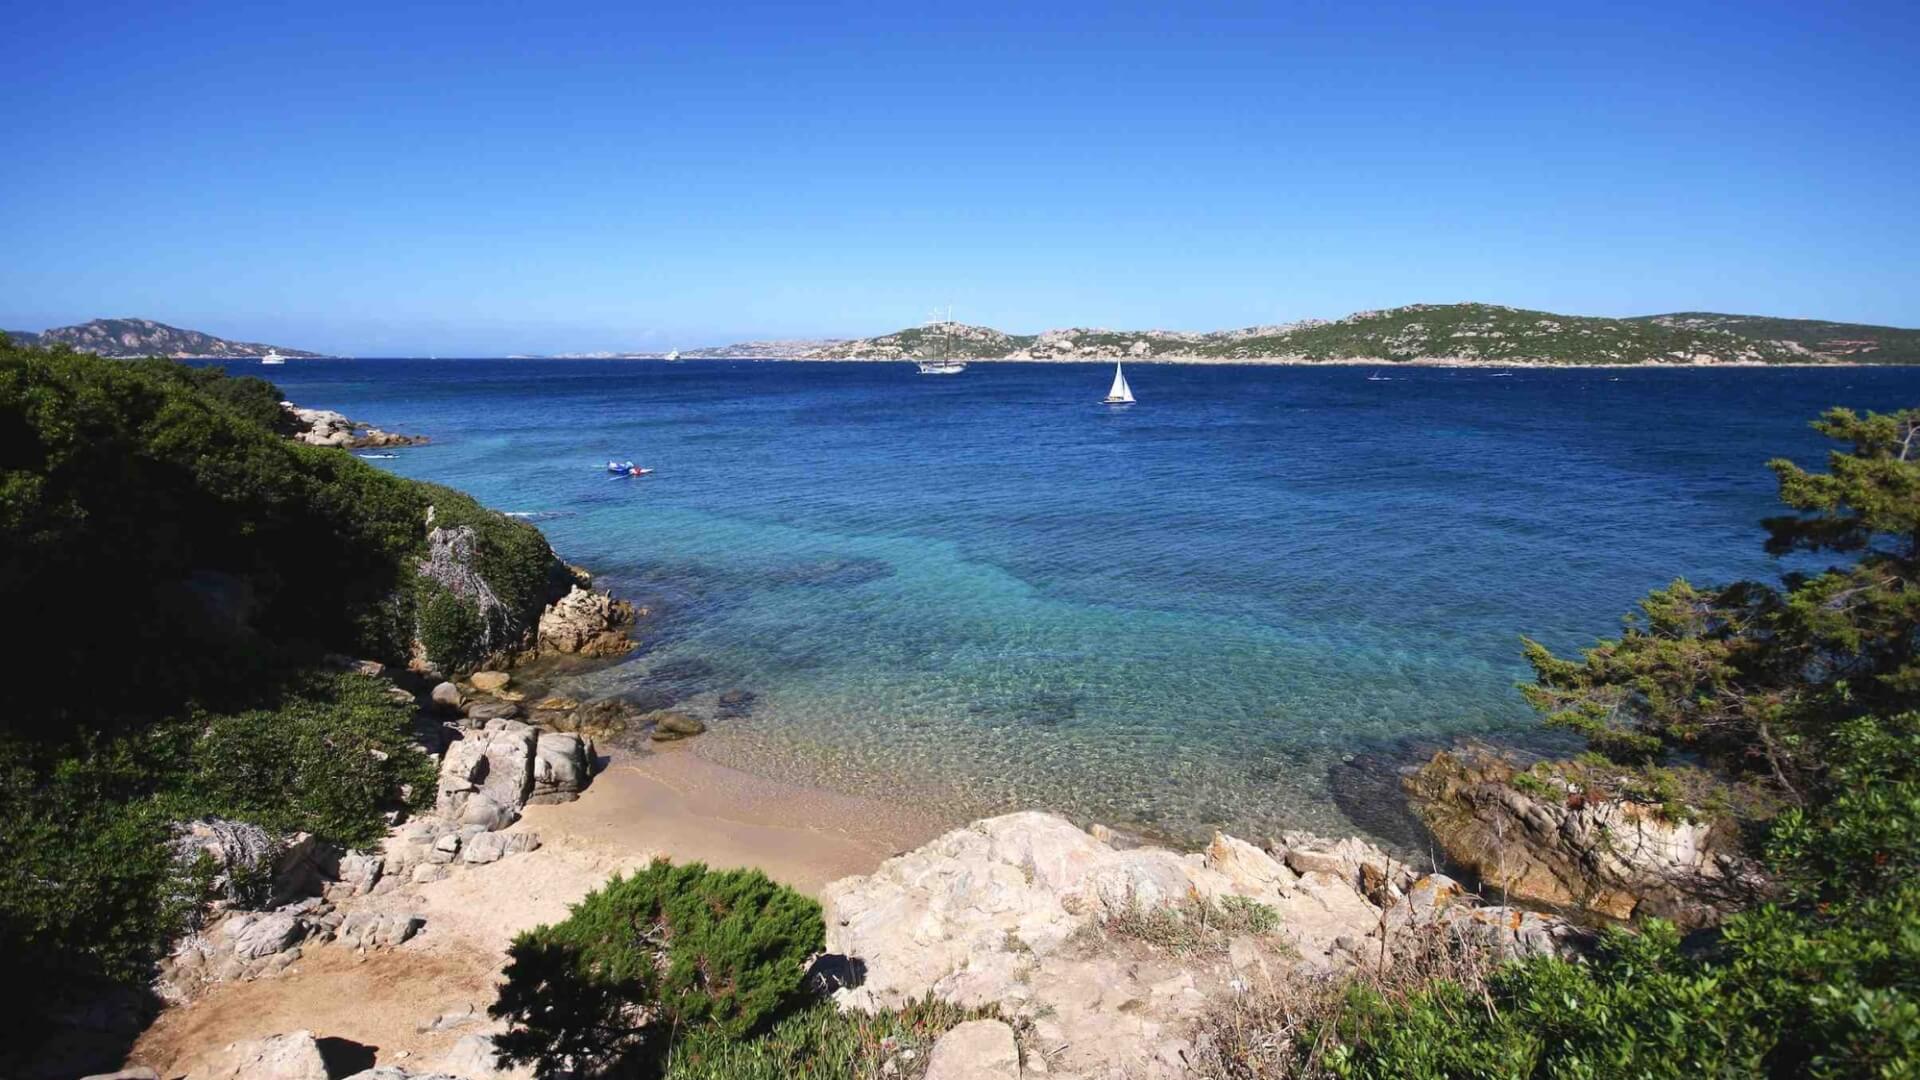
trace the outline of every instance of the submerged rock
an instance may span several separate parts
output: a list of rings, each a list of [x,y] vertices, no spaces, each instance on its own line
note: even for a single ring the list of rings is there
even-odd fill
[[[651,725],[651,738],[656,741],[673,741],[700,734],[706,730],[706,724],[697,718],[675,711],[663,710],[648,714],[640,719]]]

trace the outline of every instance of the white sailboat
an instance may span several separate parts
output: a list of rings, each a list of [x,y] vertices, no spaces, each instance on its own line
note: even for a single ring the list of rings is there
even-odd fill
[[[277,353],[277,350],[271,349],[261,360],[262,365],[283,365],[286,358]]]
[[[1136,403],[1126,380],[1120,363],[1116,361],[1116,367],[1114,379],[1108,395],[1102,400],[1102,404],[1115,405],[1128,405]]]
[[[918,373],[924,375],[951,375],[963,372],[966,367],[965,361],[956,359],[951,356],[951,343],[952,331],[951,308],[950,305],[941,324],[943,331],[942,355],[938,358],[917,361]]]

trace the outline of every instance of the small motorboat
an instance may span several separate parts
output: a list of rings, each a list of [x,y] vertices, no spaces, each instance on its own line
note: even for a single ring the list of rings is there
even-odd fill
[[[635,468],[635,463],[630,460],[624,462],[609,460],[606,467],[609,473],[618,474],[624,474]]]
[[[365,453],[355,455],[366,460],[388,460],[395,459],[397,455],[389,453]]]

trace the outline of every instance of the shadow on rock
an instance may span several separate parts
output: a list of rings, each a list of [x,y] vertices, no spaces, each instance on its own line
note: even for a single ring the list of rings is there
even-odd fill
[[[378,1048],[338,1037],[322,1037],[315,1040],[316,1044],[329,1076],[349,1076],[374,1068]]]

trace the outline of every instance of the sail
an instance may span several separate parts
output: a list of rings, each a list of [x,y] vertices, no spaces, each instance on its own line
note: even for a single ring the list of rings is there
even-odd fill
[[[1130,388],[1124,376],[1121,365],[1116,364],[1115,377],[1108,396],[1106,400],[1112,402],[1123,402],[1130,403],[1134,401]]]

